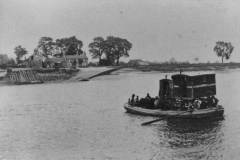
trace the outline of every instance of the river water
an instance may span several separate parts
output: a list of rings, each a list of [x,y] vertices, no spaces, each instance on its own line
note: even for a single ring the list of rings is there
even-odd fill
[[[236,160],[240,158],[240,107],[238,104],[240,96],[240,70],[216,71],[217,87],[217,96],[222,104],[225,108],[225,116],[223,120],[191,121],[168,121],[164,120],[148,126],[140,126],[142,122],[152,120],[155,118],[132,115],[124,112],[123,105],[133,92],[142,97],[148,92],[153,96],[158,93],[159,85],[159,79],[164,77],[166,73],[153,72],[119,71],[112,75],[100,77],[88,82],[54,83],[34,85],[10,86],[0,86],[0,160],[94,160],[106,160],[110,159],[117,160],[174,160],[211,159],[209,160],[227,159]]]

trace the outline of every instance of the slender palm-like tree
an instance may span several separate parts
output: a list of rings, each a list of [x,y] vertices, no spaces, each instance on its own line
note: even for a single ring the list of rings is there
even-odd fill
[[[220,56],[223,64],[225,58],[227,61],[230,57],[234,49],[234,48],[230,42],[227,42],[219,41],[217,42],[216,43],[216,44],[214,48],[214,50],[219,58]]]

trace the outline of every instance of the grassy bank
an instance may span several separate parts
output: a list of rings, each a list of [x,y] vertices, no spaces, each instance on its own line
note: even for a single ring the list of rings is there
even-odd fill
[[[133,68],[137,70],[144,71],[155,71],[168,72],[172,72],[179,71],[180,69],[184,71],[207,71],[220,70],[231,69],[235,69],[240,68],[240,63],[203,63],[200,63],[196,64],[156,64],[142,65],[138,65],[130,66],[128,67]]]

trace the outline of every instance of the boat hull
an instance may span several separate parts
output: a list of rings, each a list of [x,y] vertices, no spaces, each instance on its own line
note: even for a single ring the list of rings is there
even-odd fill
[[[179,118],[194,119],[213,118],[218,117],[222,117],[224,113],[224,111],[223,107],[219,105],[216,107],[210,107],[206,109],[201,109],[190,111],[169,110],[153,109],[148,109],[140,107],[127,104],[125,104],[124,107],[128,113],[140,115],[149,116],[165,117],[174,118]]]

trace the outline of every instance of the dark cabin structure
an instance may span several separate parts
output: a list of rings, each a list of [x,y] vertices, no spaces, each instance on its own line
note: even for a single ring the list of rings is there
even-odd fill
[[[161,99],[168,98],[173,98],[173,81],[169,79],[163,79],[161,80],[160,81],[160,85],[159,96]]]
[[[159,97],[162,98],[166,97],[169,98],[179,98],[191,100],[195,98],[205,97],[210,96],[216,95],[216,83],[215,74],[206,74],[191,76],[183,74],[177,74],[172,76],[172,80],[168,79],[164,79],[160,80],[160,84]]]

